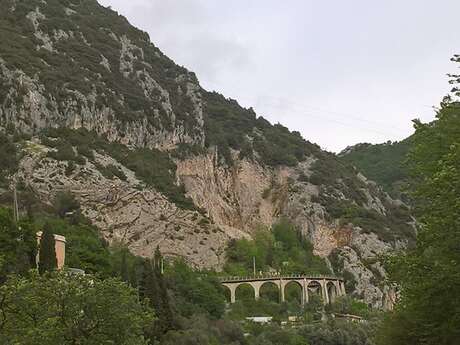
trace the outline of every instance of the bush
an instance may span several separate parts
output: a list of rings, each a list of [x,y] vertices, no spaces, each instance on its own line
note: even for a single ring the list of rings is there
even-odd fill
[[[55,142],[55,145],[56,151],[52,151],[48,152],[48,156],[56,160],[63,161],[72,161],[79,164],[85,164],[85,159],[81,156],[76,153],[72,145],[67,142],[63,140],[59,140]]]
[[[215,275],[210,272],[205,272],[195,271],[189,267],[182,261],[176,261],[171,266],[166,268],[165,277],[168,287],[174,296],[175,305],[180,315],[188,318],[195,314],[204,314],[214,319],[222,318],[225,308],[225,299],[222,286]]]
[[[108,164],[107,167],[97,163],[95,165],[102,175],[108,179],[113,179],[114,177],[118,177],[121,181],[126,181],[127,177],[126,176],[122,170],[116,166],[112,164]]]
[[[68,215],[72,214],[76,212],[78,213],[80,209],[80,205],[78,201],[77,201],[72,193],[68,191],[64,192],[59,192],[57,193],[53,202],[54,209],[57,215],[58,215],[62,218]]]
[[[40,276],[33,273],[27,278],[11,277],[6,284],[0,287],[0,294],[2,302],[0,307],[3,318],[0,340],[1,344],[91,344],[104,344],[102,343],[140,345],[145,344],[143,331],[154,319],[152,310],[139,302],[137,292],[120,281],[113,279],[100,280],[96,277],[88,275],[72,275],[64,271]]]
[[[349,296],[341,296],[336,298],[333,304],[328,305],[328,311],[334,313],[344,314],[348,314],[360,316],[364,318],[368,318],[371,312],[368,306],[363,302],[355,299]]]

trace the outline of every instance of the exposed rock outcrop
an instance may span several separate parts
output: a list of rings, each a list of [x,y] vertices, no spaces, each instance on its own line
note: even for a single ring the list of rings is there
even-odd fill
[[[82,207],[82,211],[87,218],[102,231],[103,237],[110,242],[127,244],[134,253],[143,256],[152,256],[157,245],[166,256],[181,256],[192,265],[199,267],[218,268],[223,264],[225,246],[231,238],[240,238],[246,236],[244,232],[232,227],[220,227],[212,223],[197,211],[184,210],[178,207],[157,191],[136,178],[134,173],[109,156],[95,154],[95,162],[104,166],[111,164],[122,170],[126,177],[126,182],[117,178],[107,179],[92,162],[87,161],[85,165],[77,165],[69,174],[68,169],[69,162],[59,161],[46,157],[46,153],[51,149],[36,142],[29,142],[25,151],[26,155],[21,161],[21,165],[17,177],[27,182],[41,200],[51,202],[59,191],[69,191],[76,196]]]

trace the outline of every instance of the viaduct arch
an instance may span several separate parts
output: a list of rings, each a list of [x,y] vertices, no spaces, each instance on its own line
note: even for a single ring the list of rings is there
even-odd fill
[[[301,286],[301,305],[308,303],[310,294],[316,293],[321,296],[324,304],[332,303],[337,297],[346,295],[344,279],[330,276],[284,275],[286,276],[275,275],[268,275],[266,276],[242,277],[233,277],[223,278],[220,280],[222,285],[229,289],[230,293],[230,303],[235,303],[236,299],[236,289],[241,285],[246,284],[251,286],[254,291],[254,295],[256,300],[260,298],[260,290],[262,286],[269,283],[273,284],[278,287],[281,302],[285,302],[285,290],[287,285],[292,282]]]

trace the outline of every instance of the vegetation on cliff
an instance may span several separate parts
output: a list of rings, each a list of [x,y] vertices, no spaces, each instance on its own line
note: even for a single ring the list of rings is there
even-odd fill
[[[261,163],[270,166],[277,166],[281,165],[292,166],[309,156],[320,152],[320,148],[302,138],[299,132],[291,132],[285,127],[280,124],[272,125],[262,117],[258,117],[252,108],[246,109],[240,106],[236,100],[228,99],[215,92],[204,92],[205,106],[205,124],[206,146],[216,146],[220,153],[227,162],[231,162],[231,149],[239,151],[239,158],[255,159]]]
[[[308,178],[309,182],[319,186],[319,195],[311,200],[319,203],[325,207],[329,220],[338,219],[342,225],[351,224],[361,227],[364,232],[373,232],[382,240],[386,242],[393,242],[399,240],[407,241],[412,243],[415,238],[415,232],[411,224],[413,220],[409,209],[406,205],[397,203],[388,198],[384,192],[379,186],[370,184],[358,177],[359,171],[349,163],[342,160],[334,154],[322,152],[319,159],[312,164],[312,175]],[[378,210],[371,206],[375,197],[379,198],[386,212]]]
[[[231,241],[227,250],[227,260],[224,269],[226,274],[238,276],[244,276],[252,273],[253,269],[253,260],[255,260],[255,266],[256,272],[267,272],[269,271],[280,272],[284,274],[328,274],[330,272],[324,260],[313,254],[313,248],[311,243],[307,239],[302,239],[299,233],[286,219],[282,219],[274,225],[270,231],[262,229],[255,233],[252,240],[243,239]]]
[[[56,150],[47,154],[52,158],[72,162],[75,164],[85,164],[87,160],[96,165],[96,166],[104,176],[111,178],[117,177],[122,180],[126,180],[126,176],[116,166],[102,166],[95,161],[94,156],[94,152],[106,153],[131,170],[135,172],[137,178],[143,181],[148,185],[154,187],[171,201],[180,207],[188,209],[196,209],[191,199],[185,196],[185,191],[182,186],[177,186],[176,181],[176,166],[169,154],[155,149],[141,148],[136,148],[130,149],[124,145],[117,143],[112,143],[93,132],[82,129],[74,130],[66,128],[58,128],[56,129],[49,129],[43,132],[41,137],[44,144]]]
[[[406,165],[406,157],[411,146],[412,141],[411,137],[399,142],[389,142],[381,144],[359,144],[348,148],[339,154],[340,159],[353,165],[363,172],[366,177],[376,182],[386,190],[392,197],[400,199],[407,199],[406,192],[408,180],[408,168]]]
[[[0,55],[7,67],[21,70],[31,77],[35,77],[45,86],[47,95],[51,95],[47,105],[51,110],[61,112],[65,110],[65,101],[75,98],[76,91],[86,98],[94,93],[96,107],[100,109],[107,107],[112,108],[118,120],[127,121],[146,119],[155,126],[169,128],[173,124],[161,104],[164,100],[160,92],[156,91],[147,97],[141,85],[145,82],[146,74],[150,75],[168,91],[172,107],[181,122],[188,127],[193,127],[195,118],[186,115],[191,109],[190,98],[181,96],[177,91],[177,78],[182,75],[187,76],[181,84],[184,88],[188,78],[195,81],[195,76],[173,62],[151,43],[148,34],[133,27],[124,17],[113,11],[98,4],[97,0],[71,1],[49,0],[45,5],[38,0],[17,2],[12,0],[1,0],[0,5],[4,10],[0,16]],[[120,52],[123,38],[126,38],[126,44],[132,44],[132,50],[120,59]],[[3,84],[0,88],[0,104],[5,100],[11,85]],[[60,40],[46,42],[46,36],[53,38],[62,35]],[[23,86],[23,92],[17,96],[21,98],[27,95],[27,89]],[[43,35],[34,35],[38,30]],[[153,109],[159,110],[158,116]]]

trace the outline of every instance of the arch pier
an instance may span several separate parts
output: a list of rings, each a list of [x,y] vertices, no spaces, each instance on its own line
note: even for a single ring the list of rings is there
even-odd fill
[[[263,285],[270,283],[275,285],[278,289],[281,303],[285,301],[285,290],[287,285],[291,283],[297,283],[301,288],[301,304],[303,305],[309,301],[309,296],[316,293],[321,296],[324,304],[332,303],[338,297],[346,295],[344,278],[328,276],[287,275],[286,276],[274,275],[266,276],[240,277],[229,277],[220,279],[222,285],[229,289],[230,293],[230,303],[235,303],[236,299],[236,289],[241,285],[246,284],[252,287],[254,291],[254,296],[256,300],[260,298],[260,290]]]

